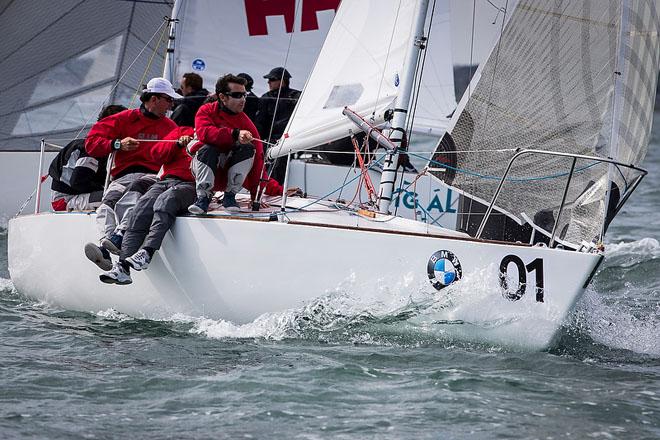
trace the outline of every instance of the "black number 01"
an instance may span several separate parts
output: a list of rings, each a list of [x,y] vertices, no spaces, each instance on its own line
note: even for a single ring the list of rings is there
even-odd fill
[[[501,262],[499,278],[504,297],[510,300],[515,301],[520,300],[525,293],[527,285],[527,273],[535,272],[535,280],[536,302],[544,302],[544,288],[543,261],[541,258],[537,258],[527,265],[525,265],[521,258],[515,255],[506,255]],[[513,292],[508,285],[508,269],[511,262],[516,266],[518,275],[518,288]]]

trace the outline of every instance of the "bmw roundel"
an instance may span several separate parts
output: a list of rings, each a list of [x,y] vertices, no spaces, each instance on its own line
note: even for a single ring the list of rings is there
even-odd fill
[[[192,69],[196,71],[204,71],[206,66],[206,64],[204,60],[198,58],[192,61]]]
[[[427,271],[430,282],[438,291],[458,280],[462,277],[462,270],[460,262],[456,256],[451,251],[441,250],[434,253],[429,259],[427,266]]]

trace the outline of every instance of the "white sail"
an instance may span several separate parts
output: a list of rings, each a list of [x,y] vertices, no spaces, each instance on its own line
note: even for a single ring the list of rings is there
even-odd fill
[[[441,179],[478,200],[490,201],[509,161],[517,148],[606,157],[639,166],[648,145],[660,53],[658,41],[658,0],[620,1],[564,1],[520,0],[497,45],[475,76],[470,94],[462,100],[448,133],[458,152],[452,172],[437,174]],[[601,236],[603,223],[612,215],[607,212],[608,194],[608,167],[588,161],[578,162],[566,198],[568,205],[557,222],[560,206],[572,158],[559,156],[529,155],[515,161],[497,206],[550,232],[556,226],[559,237],[573,243],[596,240]],[[620,167],[609,175],[616,183],[623,199],[624,193],[632,188],[634,170],[624,170]],[[474,225],[467,212],[463,225]],[[614,205],[620,201],[612,196]]]
[[[173,58],[172,79],[176,82],[183,73],[194,71],[202,76],[208,89],[212,89],[218,77],[226,73],[248,73],[255,81],[254,90],[259,95],[267,90],[266,82],[262,77],[274,67],[285,65],[292,76],[292,86],[302,87],[315,61],[334,16],[340,0],[320,2],[299,1],[293,2],[268,2],[249,0],[177,0],[174,11],[179,22],[176,27],[175,49]]]
[[[339,9],[283,139],[280,144],[268,151],[271,158],[284,154],[317,146],[349,135],[355,126],[342,115],[342,110],[346,106],[377,123],[383,122],[383,113],[391,107],[397,96],[399,83],[408,50],[412,47],[411,34],[417,3],[399,0],[344,0]],[[449,2],[437,1],[433,15],[433,29],[426,61],[422,88],[416,115],[429,126],[441,126],[455,106],[449,34]]]

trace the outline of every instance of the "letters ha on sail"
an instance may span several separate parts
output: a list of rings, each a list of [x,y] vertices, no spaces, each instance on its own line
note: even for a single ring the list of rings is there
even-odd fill
[[[137,273],[131,286],[103,286],[81,251],[84,242],[94,240],[94,216],[85,213],[45,214],[18,217],[9,223],[9,269],[16,288],[26,295],[77,310],[101,310],[112,308],[136,316],[168,318],[177,313],[244,323],[266,314],[303,306],[324,296],[338,293],[359,296],[377,292],[407,296],[413,291],[435,304],[433,315],[413,317],[440,335],[537,350],[552,346],[560,328],[604,258],[599,243],[611,212],[615,214],[645,172],[636,167],[644,154],[626,152],[626,147],[648,141],[647,102],[652,103],[656,76],[658,65],[657,21],[642,18],[657,15],[655,3],[631,2],[624,8],[612,0],[606,14],[590,2],[519,2],[496,48],[454,116],[450,135],[442,144],[442,156],[454,158],[452,186],[463,195],[463,203],[482,204],[482,212],[461,209],[457,217],[466,222],[468,233],[453,231],[373,211],[366,215],[355,207],[317,199],[291,198],[263,211],[232,214],[219,211],[204,217],[180,217],[147,271]],[[428,2],[391,1],[378,3],[405,17],[407,8],[412,8],[403,59],[421,59],[410,51],[420,51]],[[503,214],[523,231],[513,230],[514,238],[493,239],[494,224]],[[408,60],[399,71],[402,87],[412,86]],[[365,2],[343,0],[338,13]],[[399,93],[393,100],[396,107],[408,107]],[[619,187],[619,200],[609,196],[614,187]],[[564,68],[563,63],[578,63],[579,68]],[[576,79],[576,70],[592,79]],[[610,160],[603,149],[616,151]],[[629,102],[644,103],[631,110]],[[298,110],[294,118],[309,117]],[[334,21],[330,34],[342,23]],[[478,150],[469,160],[467,150]],[[604,163],[606,172],[594,172]]]

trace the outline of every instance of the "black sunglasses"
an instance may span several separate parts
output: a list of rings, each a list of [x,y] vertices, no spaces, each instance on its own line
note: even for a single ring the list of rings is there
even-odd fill
[[[237,99],[241,99],[247,97],[247,92],[223,92],[223,94],[232,98]]]
[[[155,95],[158,97],[162,99],[164,99],[170,103],[172,103],[174,100],[174,98],[173,98],[168,95]]]

